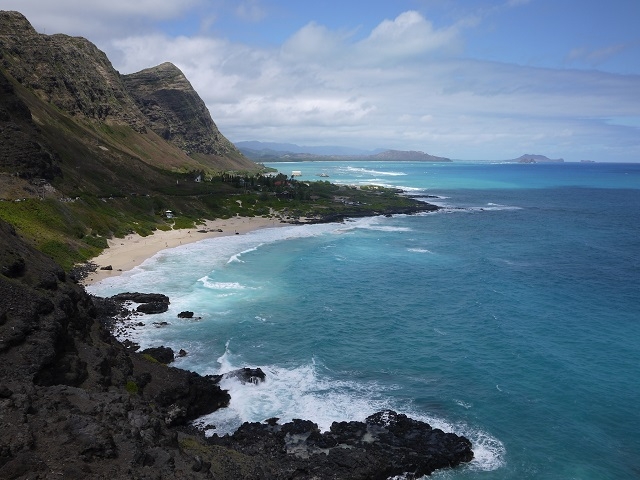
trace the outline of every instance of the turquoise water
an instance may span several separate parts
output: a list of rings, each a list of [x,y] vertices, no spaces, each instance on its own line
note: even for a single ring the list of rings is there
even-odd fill
[[[218,373],[245,366],[261,366],[269,377],[260,387],[224,381],[233,398],[230,408],[202,419],[217,426],[219,434],[232,431],[243,421],[260,421],[270,417],[312,419],[326,430],[334,420],[360,420],[382,408],[391,408],[450,431],[464,434],[472,440],[476,459],[465,467],[436,474],[435,479],[615,479],[640,477],[640,289],[640,164],[565,164],[555,165],[366,163],[318,163],[272,164],[283,171],[302,170],[302,180],[316,180],[323,171],[334,182],[399,186],[447,208],[429,215],[366,218],[335,224],[267,229],[245,235],[212,239],[162,252],[133,271],[91,287],[91,292],[106,295],[122,291],[162,292],[171,296],[171,308],[130,334],[144,346],[163,344],[190,352],[175,365],[205,373]],[[178,320],[176,314],[186,309],[195,311],[200,320]],[[169,321],[168,327],[154,328],[152,321]]]

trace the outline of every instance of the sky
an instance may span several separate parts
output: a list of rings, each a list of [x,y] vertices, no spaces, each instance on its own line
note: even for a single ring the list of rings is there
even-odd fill
[[[316,0],[312,2],[293,0],[0,0],[0,10],[17,10],[24,14],[40,33],[84,36],[104,51],[120,74],[132,73],[168,61],[180,68],[205,102],[220,131],[232,142],[251,140],[320,146],[335,145],[366,149],[416,150],[460,160],[507,160],[528,153],[574,161],[582,160],[640,162],[640,0]]]

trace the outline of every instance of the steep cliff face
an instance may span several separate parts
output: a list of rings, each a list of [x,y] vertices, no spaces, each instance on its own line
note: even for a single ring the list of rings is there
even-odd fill
[[[106,55],[86,39],[59,34],[51,35],[39,34],[21,13],[0,11],[0,68],[9,82],[15,82],[45,105],[53,105],[61,115],[67,115],[81,125],[94,130],[99,138],[91,138],[76,130],[71,132],[66,128],[62,134],[76,136],[85,144],[106,143],[159,168],[177,170],[256,170],[257,166],[241,154],[217,129],[204,103],[181,72],[171,64],[166,64],[132,75],[122,76],[113,67]],[[29,106],[31,115],[44,125],[50,118],[38,115],[33,111],[40,107],[32,100]],[[115,134],[111,134],[113,129],[124,129]]]
[[[91,298],[50,259],[26,245],[12,227],[0,220],[0,387],[0,478],[11,479],[58,476],[68,478],[144,478],[153,464],[156,478],[200,478],[191,468],[195,458],[178,447],[176,426],[227,404],[230,396],[217,385],[217,379],[158,364],[127,350],[112,337],[99,319],[97,303],[107,301]],[[198,438],[183,437],[198,446]]]
[[[188,155],[206,165],[215,164],[224,169],[240,168],[249,170],[255,168],[255,164],[244,156],[235,146],[222,135],[213,120],[205,104],[182,72],[172,63],[166,63],[122,77],[125,86],[136,102],[152,130],[166,140],[177,146]]]
[[[0,171],[21,176],[26,179],[37,177],[50,180],[56,175],[60,174],[60,170],[56,156],[49,145],[39,138],[40,132],[37,126],[33,121],[28,106],[20,99],[11,83],[0,70]]]
[[[232,143],[222,136],[212,119],[206,106],[182,72],[174,65],[168,62],[155,67],[122,77],[124,84],[149,122],[152,129],[162,137],[178,146],[188,154],[197,153],[222,156],[230,153],[238,154],[239,152]]]
[[[59,34],[53,35],[38,34],[25,17],[17,12],[1,12],[0,17],[0,28],[2,32],[0,56],[2,66],[21,84],[33,91],[40,98],[73,115],[111,123],[128,125],[138,132],[144,132],[146,123],[135,103],[125,89],[120,77],[104,53],[86,39]]]

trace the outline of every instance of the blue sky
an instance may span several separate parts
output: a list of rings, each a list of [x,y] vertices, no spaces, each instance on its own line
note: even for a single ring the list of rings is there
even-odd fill
[[[640,162],[640,0],[385,0],[354,1],[318,0],[311,2],[287,0],[114,0],[88,3],[84,0],[0,0],[0,9],[22,11],[40,33],[62,33],[84,36],[104,50],[120,73],[131,73],[169,60],[179,67],[203,98],[221,132],[232,141],[252,140],[288,142],[304,145],[341,145],[368,149],[381,148],[416,150],[463,160],[503,160],[533,152],[570,161],[588,160]]]

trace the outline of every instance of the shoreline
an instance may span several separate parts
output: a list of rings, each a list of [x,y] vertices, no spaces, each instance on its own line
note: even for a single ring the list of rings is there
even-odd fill
[[[343,222],[345,218],[357,218],[373,216],[400,214],[412,214],[440,210],[438,206],[425,202],[420,202],[414,206],[385,209],[371,209],[357,210],[351,209],[319,217],[304,217],[288,220],[279,215],[272,217],[245,217],[237,216],[225,219],[206,220],[190,229],[155,230],[151,235],[144,237],[137,234],[130,234],[122,238],[107,239],[108,247],[102,253],[85,263],[96,270],[91,269],[77,281],[85,287],[105,279],[117,276],[138,266],[146,260],[163,250],[206,239],[245,233],[264,228],[319,223]],[[105,270],[100,268],[111,266]]]
[[[163,250],[172,248],[206,239],[247,233],[258,229],[292,225],[288,223],[282,223],[279,217],[270,218],[260,217],[232,217],[227,219],[207,220],[193,228],[189,229],[167,230],[155,230],[151,235],[144,237],[137,234],[130,234],[122,238],[116,238],[108,239],[108,247],[99,255],[90,259],[88,263],[96,265],[96,269],[77,282],[85,287],[91,285],[107,278],[115,277],[140,265],[146,260]],[[101,269],[110,265],[111,269]]]

